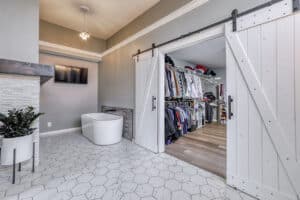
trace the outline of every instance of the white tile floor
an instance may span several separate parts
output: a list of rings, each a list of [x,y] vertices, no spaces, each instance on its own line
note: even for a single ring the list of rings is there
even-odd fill
[[[193,200],[250,200],[251,198],[228,187],[224,184],[224,180],[212,174],[165,154],[154,154],[125,140],[116,145],[103,147],[94,145],[79,134],[74,133],[59,136],[44,138],[41,139],[41,162],[35,173],[30,173],[30,165],[24,166],[22,172],[17,172],[17,177],[15,186],[11,184],[11,168],[0,168],[0,199],[12,200],[16,199],[33,200],[85,200],[89,199],[116,200]]]

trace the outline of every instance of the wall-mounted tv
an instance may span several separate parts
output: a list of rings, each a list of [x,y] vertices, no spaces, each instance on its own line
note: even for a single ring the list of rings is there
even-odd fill
[[[55,65],[55,82],[67,83],[82,84],[87,84],[88,82],[88,69],[86,68],[75,67],[71,66]]]

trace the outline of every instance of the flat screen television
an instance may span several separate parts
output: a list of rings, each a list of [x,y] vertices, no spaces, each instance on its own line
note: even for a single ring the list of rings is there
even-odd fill
[[[87,84],[88,82],[88,69],[86,68],[75,67],[71,66],[55,65],[55,82],[67,83],[82,84]]]

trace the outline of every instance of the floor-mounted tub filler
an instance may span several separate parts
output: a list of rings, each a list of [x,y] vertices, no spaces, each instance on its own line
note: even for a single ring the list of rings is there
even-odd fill
[[[82,130],[83,135],[86,137],[95,144],[98,145],[109,145],[117,143],[121,142],[122,136],[123,122],[123,118],[124,117],[115,115],[103,113],[92,113],[90,114],[85,114],[81,116]]]

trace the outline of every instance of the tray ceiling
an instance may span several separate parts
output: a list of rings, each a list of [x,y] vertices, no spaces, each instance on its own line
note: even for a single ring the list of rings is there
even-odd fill
[[[92,35],[99,38],[107,39],[150,8],[161,0],[91,0],[40,0],[40,18],[45,21],[78,31],[84,31],[83,22],[83,15],[80,11],[80,5],[87,5],[90,9],[90,10],[87,16],[87,20],[88,32]]]

